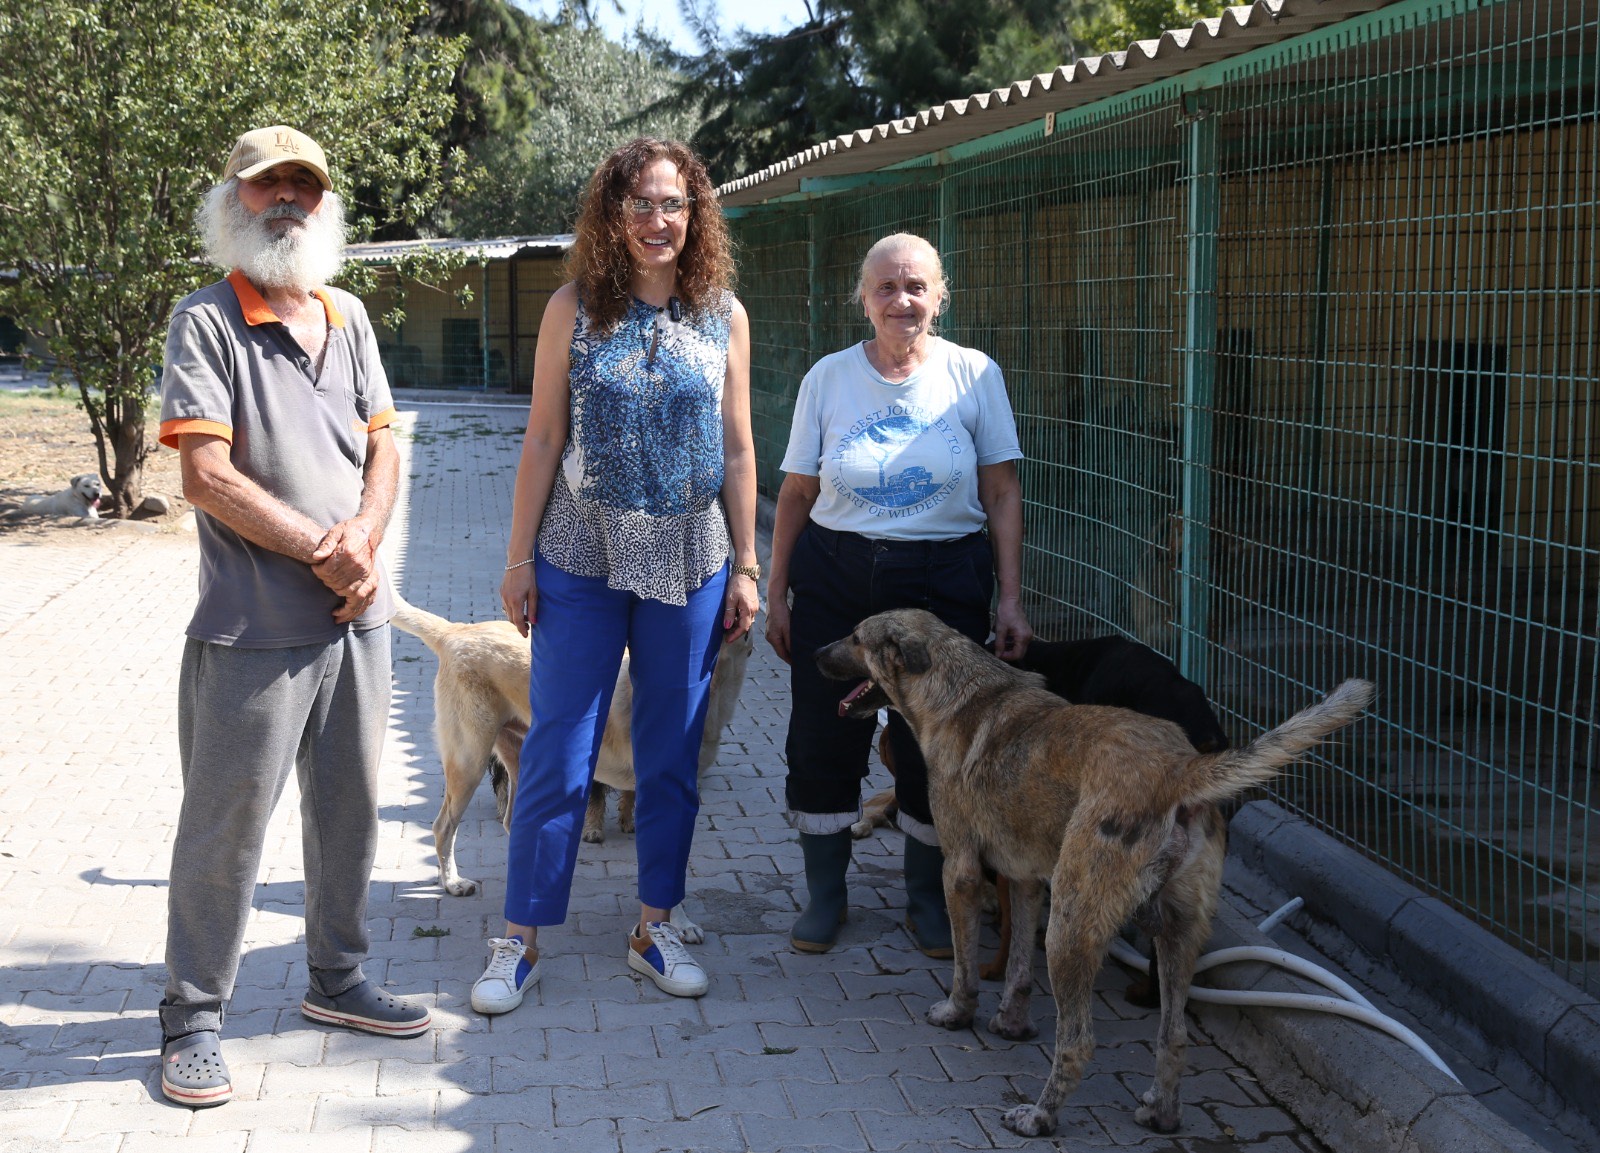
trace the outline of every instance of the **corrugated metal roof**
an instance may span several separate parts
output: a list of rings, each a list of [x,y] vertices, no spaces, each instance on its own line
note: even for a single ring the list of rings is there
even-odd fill
[[[506,259],[515,256],[560,256],[570,248],[575,238],[571,234],[546,236],[520,236],[478,239],[445,238],[348,244],[344,251],[346,259],[364,263],[389,263],[405,255],[419,251],[460,252],[473,259],[483,260]]]
[[[1395,0],[1257,0],[1252,4],[1228,8],[1220,16],[1197,22],[1192,28],[1167,31],[1158,38],[1135,42],[1128,50],[1082,60],[997,90],[960,99],[890,122],[835,137],[768,167],[721,186],[719,194],[725,206],[749,205],[800,191],[802,178],[849,175],[878,170],[1043,118],[1047,114],[1085,105],[1387,6]]]

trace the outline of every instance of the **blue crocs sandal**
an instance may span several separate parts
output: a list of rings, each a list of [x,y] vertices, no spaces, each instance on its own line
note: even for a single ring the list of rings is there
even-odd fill
[[[430,1029],[431,1017],[428,1009],[389,995],[366,980],[333,998],[309,989],[301,1005],[302,1015],[317,1022],[385,1036],[403,1038],[416,1036]]]
[[[193,1107],[206,1107],[220,1105],[231,1098],[232,1088],[229,1072],[222,1057],[220,1038],[216,1031],[202,1031],[165,1041],[162,1050],[162,1070],[161,1085],[164,1096],[176,1102]]]

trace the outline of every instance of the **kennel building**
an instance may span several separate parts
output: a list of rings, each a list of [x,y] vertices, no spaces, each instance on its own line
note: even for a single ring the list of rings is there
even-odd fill
[[[1236,741],[1258,734],[1349,675],[1375,680],[1380,696],[1371,716],[1271,789],[1276,802],[1546,965],[1590,1002],[1600,991],[1600,827],[1596,728],[1600,546],[1600,470],[1595,455],[1600,174],[1600,3],[1592,0],[1263,0],[1201,25],[989,93],[831,140],[722,188],[741,252],[741,296],[751,314],[754,404],[763,491],[774,496],[798,381],[816,358],[871,334],[850,294],[866,246],[893,230],[921,232],[942,250],[953,295],[943,333],[989,352],[1005,371],[1023,439],[1027,610],[1041,637],[1125,633],[1171,656],[1212,695]]]
[[[507,237],[475,240],[454,238],[350,244],[344,249],[347,260],[369,267],[376,281],[373,291],[363,293],[374,325],[386,374],[393,387],[529,393],[540,319],[551,295],[564,281],[562,263],[573,237],[559,235]],[[422,278],[409,274],[409,260],[428,254],[452,256],[461,264],[443,277]],[[405,319],[392,326],[385,319],[398,311]]]

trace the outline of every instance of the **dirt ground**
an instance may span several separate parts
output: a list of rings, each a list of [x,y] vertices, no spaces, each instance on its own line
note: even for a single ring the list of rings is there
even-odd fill
[[[24,499],[63,490],[74,475],[99,470],[98,458],[88,418],[71,396],[37,391],[20,393],[0,392],[0,513],[20,505]],[[164,495],[172,504],[169,512],[161,516],[140,515],[136,518],[159,530],[178,531],[189,506],[182,500],[178,453],[156,443],[157,422],[153,413],[146,427],[152,450],[144,469],[144,492]],[[82,533],[85,528],[111,528],[69,518],[30,518],[10,522],[0,521],[0,533],[33,536]]]

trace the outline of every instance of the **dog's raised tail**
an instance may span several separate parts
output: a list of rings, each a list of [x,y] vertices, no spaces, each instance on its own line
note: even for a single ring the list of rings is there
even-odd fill
[[[412,605],[403,598],[397,589],[391,589],[395,610],[390,622],[394,626],[419,638],[431,649],[437,652],[437,641],[451,624],[449,620]]]
[[[1305,709],[1243,747],[1192,759],[1180,786],[1187,802],[1221,803],[1248,788],[1265,783],[1329,735],[1358,718],[1375,697],[1375,686],[1366,680],[1350,679],[1340,684],[1320,702]]]

